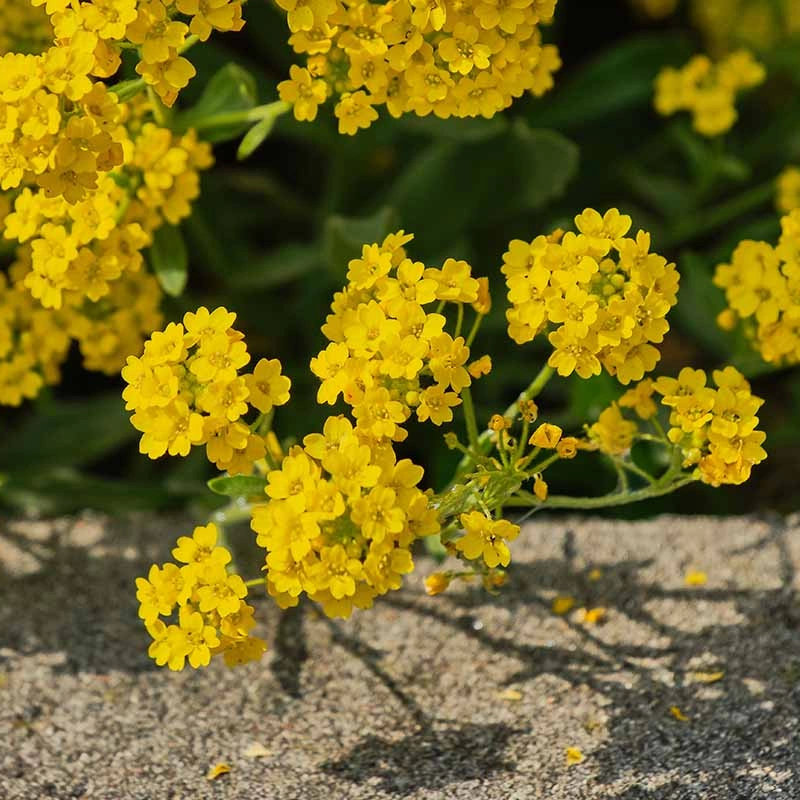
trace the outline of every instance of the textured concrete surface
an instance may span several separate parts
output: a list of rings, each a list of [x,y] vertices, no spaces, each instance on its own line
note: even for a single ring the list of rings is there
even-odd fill
[[[132,581],[152,559],[164,560],[175,538],[191,528],[187,520],[140,518],[117,521],[88,515],[54,522],[4,522],[0,528],[0,799],[50,798],[166,799],[235,798],[276,800],[438,798],[498,799],[682,798],[800,798],[800,606],[797,601],[800,519],[727,519],[664,517],[637,524],[570,518],[537,518],[514,544],[511,582],[497,598],[465,585],[433,599],[424,595],[421,579],[434,568],[423,558],[407,587],[345,623],[327,621],[306,607],[282,615],[265,598],[257,601],[262,633],[272,645],[266,661],[231,672],[218,664],[206,671],[175,674],[153,668],[146,657],[147,638],[138,621]],[[607,610],[603,625],[581,624],[579,611],[561,618],[550,611],[557,593]],[[706,586],[685,586],[684,575],[693,568],[708,573]],[[566,747],[580,747],[586,760],[569,768],[564,760]],[[229,763],[231,772],[212,782],[204,774],[217,762]],[[697,682],[697,672],[725,672],[716,683]],[[689,720],[680,722],[669,711],[676,705]]]

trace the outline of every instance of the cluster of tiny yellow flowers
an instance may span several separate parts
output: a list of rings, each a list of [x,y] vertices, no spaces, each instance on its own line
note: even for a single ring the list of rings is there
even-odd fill
[[[172,106],[179,92],[196,73],[192,64],[181,55],[195,40],[206,41],[213,30],[226,31],[240,30],[243,25],[240,0],[176,0],[169,2],[157,0],[30,0],[34,6],[44,6],[52,25],[56,43],[46,54],[45,59],[55,71],[60,69],[70,76],[64,83],[69,86],[69,91],[47,86],[52,91],[74,101],[92,77],[107,78],[113,76],[121,65],[122,48],[137,50],[136,71],[168,107]]]
[[[63,332],[78,342],[87,368],[113,374],[121,368],[130,353],[140,353],[144,338],[162,323],[159,309],[162,293],[157,281],[144,270],[142,251],[152,243],[154,232],[164,224],[176,224],[190,214],[190,204],[199,194],[199,172],[212,164],[210,148],[192,132],[179,136],[147,120],[149,105],[142,101],[120,106],[114,94],[97,83],[86,101],[86,108],[106,123],[106,132],[126,161],[109,172],[59,173],[64,183],[40,186],[32,175],[23,176],[30,185],[17,187],[0,196],[0,234],[16,244],[15,259],[7,280],[0,287],[0,307],[29,308],[32,313],[16,314],[8,324],[20,333],[11,338],[10,358],[17,366],[28,365],[24,391],[18,397],[33,397],[34,387],[58,381],[57,365],[66,356],[69,341],[63,342]],[[36,325],[35,345],[26,345],[28,324]],[[37,300],[32,304],[17,299],[23,291]],[[1,403],[18,403],[17,394],[12,391]],[[24,352],[32,348],[40,352],[33,358]]]
[[[642,435],[640,423],[654,421],[654,433],[660,438],[664,435],[657,421],[658,407],[654,394],[662,395],[661,403],[670,410],[667,441],[680,449],[683,468],[693,470],[693,477],[713,486],[744,483],[750,476],[751,467],[767,458],[762,446],[767,436],[756,428],[759,421],[756,413],[764,401],[752,395],[749,383],[733,366],[712,372],[717,389],[707,384],[707,374],[702,370],[687,367],[681,370],[677,378],[663,377],[643,380],[630,389],[616,402],[602,412],[597,423],[587,427],[589,439],[602,452],[614,458],[627,456],[635,441]],[[634,411],[636,420],[627,419],[622,409]],[[653,438],[653,434],[646,434],[644,438]]]
[[[178,564],[171,562],[151,566],[147,578],[136,578],[139,614],[153,640],[148,653],[159,666],[167,666],[172,670],[182,670],[187,662],[194,668],[208,665],[212,656],[222,654],[227,666],[234,666],[260,659],[267,646],[262,639],[249,635],[254,626],[253,607],[246,603],[247,587],[239,575],[228,573],[227,566],[231,560],[231,554],[226,548],[217,545],[217,529],[213,523],[203,527],[196,527],[191,537],[180,537],[172,554]],[[161,618],[170,618],[177,613],[176,623],[168,624]]]
[[[338,97],[335,111],[341,133],[351,134],[370,125],[379,116],[375,106],[383,106],[395,118],[410,112],[424,117],[432,113],[439,117],[491,117],[528,91],[540,96],[553,86],[553,74],[561,65],[556,47],[543,44],[539,25],[551,23],[557,0],[481,0],[472,4],[457,0],[391,0],[381,3],[358,0],[276,0],[286,12],[291,35],[289,42],[297,53],[307,55],[307,67],[292,66],[289,79],[278,85],[281,99],[292,104],[297,120],[314,120],[319,106],[330,96]]]
[[[549,331],[548,338],[554,349],[548,363],[563,377],[575,372],[583,378],[598,374],[604,369],[624,384],[638,380],[654,368],[660,357],[656,344],[661,343],[669,327],[665,316],[676,302],[679,278],[675,265],[650,250],[650,235],[640,230],[635,239],[626,236],[631,224],[631,218],[612,208],[603,215],[592,209],[587,209],[574,219],[578,232],[537,237],[531,242],[513,240],[505,254],[502,270],[509,290],[508,297],[512,307],[506,312],[509,336],[519,344],[531,341],[540,333]]]
[[[725,53],[736,47],[747,47],[759,49],[768,48],[800,31],[800,4],[795,0],[692,0],[691,9],[692,19],[707,39],[709,50],[715,53]]]
[[[132,424],[141,432],[140,451],[155,459],[165,454],[185,456],[193,446],[205,445],[208,459],[221,470],[234,474],[251,472],[254,463],[265,457],[266,440],[242,420],[252,407],[265,414],[289,401],[290,380],[281,374],[280,361],[260,359],[252,373],[238,374],[251,360],[242,334],[232,327],[236,315],[221,307],[211,312],[202,307],[185,315],[182,323],[171,323],[162,331],[157,331],[147,340],[141,357],[129,356],[121,375],[128,385],[123,393],[127,409],[133,411]]]
[[[31,268],[23,282],[46,309],[78,304],[87,299],[94,303],[110,293],[112,283],[124,273],[140,271],[143,260],[140,252],[151,243],[153,232],[165,222],[175,224],[190,214],[190,203],[199,194],[199,170],[208,168],[212,162],[209,146],[191,132],[181,136],[142,119],[147,109],[146,104],[135,104],[133,108],[120,107],[114,95],[98,84],[92,92],[104,116],[121,158],[125,151],[125,165],[112,173],[99,175],[93,162],[82,173],[72,161],[40,187],[26,187],[14,193],[13,209],[5,219],[4,238],[30,244]]]
[[[779,211],[783,213],[788,213],[800,207],[800,169],[792,166],[787,168],[778,176],[777,183],[777,190],[776,205]]]
[[[662,403],[672,409],[669,420],[671,426],[667,433],[669,440],[680,447],[684,458],[683,467],[696,467],[696,473],[702,482],[715,486],[744,483],[750,476],[751,467],[767,458],[762,446],[767,436],[757,428],[759,420],[756,413],[764,401],[752,395],[749,383],[735,368],[730,367],[712,372],[716,389],[708,385],[705,371],[686,367],[680,371],[678,378],[659,377],[653,384],[653,390],[662,396]]]
[[[694,56],[682,69],[664,68],[656,78],[654,103],[657,111],[666,117],[680,111],[691,111],[694,130],[708,137],[714,137],[725,133],[733,126],[737,118],[735,104],[737,93],[756,86],[764,81],[767,72],[748,50],[737,50],[716,63],[704,55]]]
[[[349,262],[348,285],[334,296],[331,313],[322,329],[331,343],[311,361],[311,369],[322,381],[317,397],[319,403],[335,404],[340,394],[351,408],[359,435],[378,442],[405,440],[407,433],[402,426],[414,412],[422,422],[429,420],[437,426],[453,421],[453,408],[461,403],[459,394],[477,378],[488,373],[492,365],[487,357],[470,364],[470,349],[458,325],[454,336],[444,330],[448,319],[440,312],[447,303],[457,306],[461,321],[465,304],[473,307],[479,318],[490,310],[487,280],[474,278],[469,263],[448,258],[440,268],[430,268],[407,257],[404,247],[413,237],[402,232],[389,235],[381,244],[364,245],[361,257]],[[438,302],[435,312],[424,308]]]
[[[0,0],[0,56],[10,52],[21,53],[40,53],[53,41],[53,31],[47,15],[43,8],[35,8],[29,0]]]
[[[717,267],[714,279],[715,284],[724,289],[728,306],[719,316],[718,323],[725,329],[733,329],[740,320],[745,333],[764,359],[771,363],[784,365],[800,363],[800,209],[796,209],[781,219],[782,234],[776,247],[762,241],[745,240],[738,245],[729,264],[722,264]]]
[[[429,495],[417,488],[424,470],[407,459],[397,460],[391,442],[377,443],[371,437],[363,437],[344,416],[328,417],[321,434],[307,435],[301,446],[292,447],[279,468],[268,473],[267,503],[254,507],[252,523],[259,545],[266,549],[267,589],[282,607],[296,605],[302,592],[321,605],[328,617],[348,617],[354,608],[370,608],[375,597],[400,587],[404,575],[413,569],[411,546],[416,539],[439,532],[437,512],[429,505]]]
[[[66,356],[70,343],[70,339],[61,321],[50,312],[41,308],[25,289],[18,284],[11,286],[5,275],[0,275],[0,405],[18,406],[24,400],[34,398],[45,384],[57,383],[60,376],[59,368]]]

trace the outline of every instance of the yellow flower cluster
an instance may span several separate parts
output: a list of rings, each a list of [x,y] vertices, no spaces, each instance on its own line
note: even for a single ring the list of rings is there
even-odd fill
[[[60,375],[60,365],[66,357],[70,343],[70,339],[59,320],[51,313],[41,308],[19,284],[10,287],[6,275],[0,275],[0,405],[18,406],[26,399],[33,399],[44,385],[58,382]]]
[[[777,183],[777,190],[776,205],[779,211],[785,214],[790,212],[797,208],[800,208],[800,170],[796,167],[788,167],[778,176]]]
[[[53,41],[53,31],[44,9],[34,8],[29,0],[3,0],[0,4],[0,56],[10,52],[21,53],[40,53]]]
[[[407,257],[404,246],[414,237],[401,231],[388,236],[381,244],[364,245],[361,257],[349,262],[348,285],[335,295],[330,314],[322,330],[331,343],[311,361],[311,371],[322,380],[317,397],[319,403],[335,404],[340,394],[351,408],[359,435],[378,442],[404,440],[408,434],[402,426],[414,412],[420,421],[429,421],[438,426],[453,420],[453,408],[461,403],[459,395],[477,377],[488,372],[491,366],[486,359],[469,365],[470,349],[457,326],[454,337],[445,331],[446,317],[440,312],[446,303],[457,305],[461,320],[464,305],[471,304],[479,316],[489,312],[488,281],[474,278],[469,263],[448,258],[441,268],[430,268]],[[425,307],[438,301],[437,311],[429,312]]]
[[[601,413],[597,422],[588,428],[589,439],[596,444],[598,449],[602,452],[612,456],[620,456],[629,452],[639,428],[636,423],[625,419],[618,404],[614,403]],[[651,385],[651,381],[641,381],[641,384]]]
[[[650,235],[640,230],[635,239],[626,236],[631,224],[631,218],[612,208],[603,215],[591,208],[574,218],[578,233],[560,231],[549,237],[540,235],[531,242],[513,240],[503,258],[509,300],[512,306],[507,312],[509,336],[519,344],[531,341],[541,332],[549,331],[548,338],[554,349],[548,363],[563,377],[575,372],[583,378],[598,374],[604,369],[624,384],[639,380],[655,367],[661,355],[654,345],[660,343],[669,329],[665,316],[676,302],[679,276],[674,264],[650,251]]]
[[[44,6],[52,24],[57,44],[53,49],[55,59],[71,70],[76,67],[76,73],[83,82],[89,74],[102,78],[113,76],[120,67],[122,48],[135,49],[138,56],[136,70],[167,106],[172,106],[179,92],[196,73],[192,64],[181,55],[193,42],[207,40],[212,31],[239,31],[243,26],[241,0],[175,0],[171,3],[154,0],[30,0],[34,6]]]
[[[217,529],[213,523],[203,527],[196,527],[191,537],[180,537],[172,554],[178,564],[171,562],[150,568],[147,578],[136,578],[137,595],[140,605],[139,614],[153,640],[148,652],[159,666],[167,666],[172,670],[183,670],[187,660],[193,669],[209,665],[212,656],[222,654],[227,666],[233,666],[261,659],[267,645],[262,639],[249,635],[254,626],[253,607],[246,603],[247,587],[239,575],[228,573],[227,566],[231,560],[231,554],[226,548],[217,545]],[[167,624],[160,617],[171,618],[177,612],[177,623]]]
[[[0,231],[4,238],[17,244],[15,260],[7,281],[0,285],[0,313],[9,327],[15,331],[6,359],[15,364],[12,374],[25,363],[25,392],[0,393],[0,403],[17,404],[21,398],[31,397],[35,387],[58,381],[57,366],[66,355],[68,344],[63,342],[63,333],[78,341],[87,368],[112,374],[119,371],[128,355],[141,352],[144,338],[161,324],[159,309],[162,293],[157,281],[143,269],[142,250],[151,244],[154,232],[165,223],[176,224],[190,214],[190,204],[199,194],[199,171],[212,165],[210,147],[192,132],[179,136],[148,121],[149,105],[140,101],[121,106],[115,96],[98,83],[84,101],[97,119],[107,120],[106,132],[125,155],[125,164],[108,173],[88,173],[79,198],[69,177],[59,193],[35,184],[15,189],[0,197]],[[23,291],[39,301],[32,304],[19,299]],[[25,333],[33,324],[37,333]],[[25,344],[33,336],[37,344]],[[40,351],[32,358],[31,349]]]
[[[694,22],[706,37],[710,51],[714,53],[725,53],[736,47],[766,49],[800,31],[800,4],[795,0],[692,0],[691,12]]]
[[[234,329],[235,314],[221,307],[211,312],[202,307],[185,315],[182,323],[171,323],[162,331],[156,332],[146,341],[142,357],[129,356],[121,375],[128,385],[123,392],[127,410],[133,410],[132,423],[141,433],[140,451],[155,459],[165,454],[186,456],[193,446],[205,445],[208,459],[221,470],[234,474],[251,472],[254,463],[264,457],[266,450],[265,439],[243,421],[251,406],[263,414],[289,401],[290,380],[282,374],[279,360],[260,359],[252,373],[240,375],[239,371],[251,360],[242,334]]]
[[[292,104],[297,120],[314,120],[319,105],[332,95],[338,98],[335,112],[341,133],[353,134],[379,117],[375,107],[383,105],[394,118],[409,113],[442,117],[491,117],[528,91],[540,96],[553,86],[553,74],[560,66],[558,51],[553,45],[543,45],[539,25],[551,23],[557,0],[481,0],[472,4],[457,0],[391,0],[381,3],[358,0],[275,0],[285,10],[292,35],[289,41],[297,53],[307,55],[307,67],[292,66],[289,79],[278,85],[281,99]]]
[[[616,458],[627,455],[636,439],[640,436],[639,423],[655,419],[658,409],[653,394],[663,395],[660,402],[670,410],[667,440],[681,450],[683,468],[693,470],[693,477],[713,486],[744,483],[750,477],[751,467],[767,458],[762,446],[767,436],[757,428],[759,420],[756,414],[764,401],[752,395],[749,383],[733,366],[713,372],[714,387],[707,384],[707,375],[703,370],[687,367],[681,370],[677,378],[665,377],[643,380],[624,394],[618,401],[602,412],[597,423],[587,427],[590,441],[602,452]],[[627,419],[622,413],[622,408],[634,410],[638,421]],[[663,438],[662,429],[656,423],[655,431]]]
[[[371,437],[365,437],[343,416],[328,418],[321,434],[306,435],[302,446],[293,447],[278,469],[268,473],[267,503],[254,507],[252,523],[259,545],[266,549],[267,590],[282,607],[296,605],[303,591],[331,617],[347,617],[356,608],[370,608],[375,597],[400,587],[404,575],[413,569],[411,546],[415,539],[439,532],[437,512],[429,506],[429,495],[417,488],[424,470],[407,459],[397,460],[390,442],[379,444]]]
[[[708,385],[706,372],[687,367],[681,370],[677,378],[659,377],[653,384],[654,391],[662,395],[662,403],[671,409],[668,439],[680,447],[684,458],[684,467],[696,466],[696,473],[702,482],[715,486],[744,483],[750,476],[751,468],[767,457],[762,445],[766,438],[765,433],[757,429],[759,418],[755,415],[764,401],[752,395],[749,383],[735,368],[730,367],[712,372],[716,389]]]
[[[800,362],[800,209],[796,209],[781,219],[782,233],[776,248],[766,242],[746,240],[740,243],[734,252],[731,263],[718,265],[714,278],[715,284],[724,289],[728,306],[717,319],[721,327],[731,330],[741,319],[746,334],[766,361],[776,364],[795,364]]]
[[[694,56],[682,69],[664,68],[656,78],[654,103],[657,111],[665,117],[684,110],[692,112],[693,128],[707,137],[718,136],[728,131],[734,124],[737,118],[735,103],[737,93],[756,86],[763,82],[766,76],[765,68],[746,50],[739,50],[714,63],[705,55]]]

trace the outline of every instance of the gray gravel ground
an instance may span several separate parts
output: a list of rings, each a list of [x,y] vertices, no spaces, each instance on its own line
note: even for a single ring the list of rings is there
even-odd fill
[[[408,587],[344,623],[327,621],[306,607],[282,615],[264,599],[257,602],[262,631],[272,647],[264,662],[232,672],[217,664],[206,671],[175,674],[153,668],[146,657],[147,636],[138,624],[132,581],[152,559],[164,560],[175,538],[191,527],[185,519],[141,517],[120,521],[87,515],[57,522],[5,522],[0,529],[0,799],[95,798],[146,800],[220,798],[290,800],[485,798],[491,800],[610,798],[800,799],[800,607],[797,596],[800,555],[800,519],[727,519],[665,517],[633,524],[603,520],[537,519],[515,543],[511,582],[497,598],[465,585],[433,599],[423,594],[422,579],[434,566],[423,559]],[[578,613],[557,617],[549,608],[556,593],[608,609],[604,625],[581,625]],[[692,568],[708,572],[706,586],[686,587],[683,575]],[[204,774],[216,762],[227,762],[232,771],[212,782]],[[569,768],[564,760],[566,747],[580,747],[586,760]],[[724,678],[712,684],[697,683],[693,673],[723,670]],[[669,707],[678,706],[689,721],[675,720]]]

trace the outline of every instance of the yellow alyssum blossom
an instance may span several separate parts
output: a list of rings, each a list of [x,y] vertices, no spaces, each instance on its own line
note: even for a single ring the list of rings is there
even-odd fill
[[[476,366],[470,363],[470,350],[463,336],[445,332],[446,316],[426,309],[437,300],[464,307],[475,302],[482,287],[467,262],[447,259],[441,268],[432,268],[408,258],[405,247],[414,237],[402,231],[387,236],[383,242],[364,245],[361,256],[348,262],[348,284],[335,297],[323,331],[331,343],[311,361],[311,370],[321,381],[317,402],[334,404],[341,395],[352,410],[360,434],[379,442],[383,440],[403,441],[407,434],[404,425],[414,413],[419,421],[441,425],[453,421],[453,408],[461,403],[460,393],[473,382],[473,372],[484,373],[491,367],[487,356]]]
[[[257,543],[266,549],[266,568],[269,591],[283,607],[295,605],[303,592],[320,605],[328,616],[347,617],[354,608],[370,608],[375,597],[400,587],[404,575],[414,569],[410,546],[416,538],[439,532],[437,513],[429,506],[428,497],[417,486],[424,471],[405,458],[398,461],[391,446],[365,436],[344,417],[329,417],[321,434],[306,436],[302,447],[293,447],[279,468],[268,473],[267,502],[254,507],[252,525],[257,534]]]
[[[587,209],[574,219],[579,233],[568,232],[554,241],[550,237],[540,236],[530,242],[513,240],[503,258],[502,272],[505,276],[511,308],[506,312],[509,336],[520,345],[546,333],[554,349],[548,363],[561,377],[576,373],[585,379],[604,370],[624,384],[639,380],[654,368],[660,357],[657,347],[669,329],[665,316],[676,302],[679,276],[674,264],[650,251],[650,235],[640,230],[635,239],[627,235],[632,219],[613,208],[602,215],[594,209]]]
[[[705,371],[683,368],[677,378],[660,377],[655,382],[655,391],[662,396],[662,403],[670,409],[670,428],[667,433],[669,440],[681,448],[684,458],[684,467],[694,467],[696,476],[703,482],[716,486],[727,484],[741,484],[749,478],[752,467],[767,458],[762,446],[767,436],[757,428],[759,420],[756,413],[764,401],[752,395],[749,383],[734,367],[713,371],[713,378],[716,388],[708,385]]]
[[[555,449],[561,439],[563,432],[560,427],[549,423],[542,423],[531,436],[528,443],[533,446],[544,449]]]
[[[718,265],[715,272],[714,283],[725,291],[728,308],[717,321],[729,329],[740,322],[747,337],[765,361],[779,365],[791,365],[800,362],[800,209],[796,209],[781,219],[782,233],[777,245],[749,240],[742,241],[737,247],[730,262]]]
[[[139,614],[152,638],[149,654],[159,666],[167,666],[172,670],[182,670],[187,662],[194,668],[208,666],[213,655],[222,654],[229,666],[259,659],[267,647],[264,641],[249,634],[253,627],[253,608],[246,603],[247,589],[240,576],[228,573],[225,566],[232,559],[228,550],[216,544],[217,531],[214,525],[196,527],[192,537],[181,537],[174,552],[176,558],[185,564],[181,567],[173,563],[151,567],[147,578],[136,578],[137,598],[140,603]],[[177,613],[177,622],[169,624],[160,618],[174,618]]]
[[[691,111],[695,130],[708,137],[718,136],[728,131],[734,124],[737,118],[735,106],[736,94],[759,85],[765,80],[766,71],[748,50],[738,50],[715,63],[703,55],[694,56],[680,71],[670,67],[661,71],[656,79],[654,105],[659,114],[668,116],[682,110]]]
[[[293,104],[297,120],[314,120],[319,105],[332,95],[336,100],[335,112],[341,133],[353,134],[378,119],[378,108],[384,107],[393,118],[408,113],[446,117],[493,116],[526,92],[539,96],[553,87],[553,74],[562,65],[556,47],[542,43],[541,26],[551,23],[557,0],[516,0],[500,3],[490,0],[472,4],[447,0],[393,0],[380,4],[359,0],[279,0],[278,5],[286,12],[292,48],[307,58],[305,67],[291,66],[290,79],[279,84],[281,99]]]
[[[187,455],[192,446],[206,445],[207,457],[220,468],[233,473],[249,472],[266,451],[265,440],[241,421],[251,405],[261,412],[289,402],[290,379],[280,375],[280,362],[261,359],[252,374],[240,375],[239,371],[248,364],[250,357],[241,334],[232,327],[236,315],[221,307],[211,312],[202,306],[195,312],[188,312],[181,323],[171,323],[162,331],[155,331],[146,343],[142,357],[130,356],[121,375],[128,385],[123,393],[127,409],[134,412],[131,422],[141,432],[140,451],[155,459],[163,455]]]
[[[460,520],[464,533],[462,537],[455,541],[455,547],[466,559],[471,560],[481,559],[490,569],[499,566],[507,567],[511,559],[510,551],[506,542],[514,539],[518,536],[520,528],[507,520],[501,519],[495,521],[479,511],[473,511],[461,515]]]
[[[636,423],[625,419],[622,414],[618,405],[614,403],[600,414],[598,421],[588,428],[589,438],[597,443],[600,450],[608,455],[617,456],[626,454],[630,449],[638,430]]]

